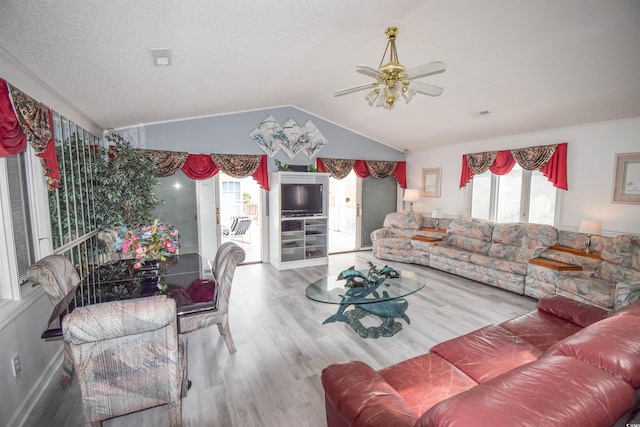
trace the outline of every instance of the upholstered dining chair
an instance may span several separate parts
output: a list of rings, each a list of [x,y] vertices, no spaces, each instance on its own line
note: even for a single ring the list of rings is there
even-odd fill
[[[217,324],[219,332],[223,337],[229,353],[234,354],[236,350],[231,334],[229,323],[229,315],[228,311],[232,284],[235,271],[237,265],[244,261],[245,257],[245,251],[236,244],[232,242],[225,242],[218,249],[213,264],[214,275],[216,282],[217,292],[215,292],[213,298],[217,298],[217,305],[215,310],[192,314],[180,317],[179,322],[179,329],[181,334],[193,331],[213,324]]]
[[[186,376],[186,346],[184,338],[178,336],[177,329],[176,304],[174,300],[163,295],[102,303],[77,308],[63,318],[62,325],[64,339],[69,343],[73,356],[77,380],[80,386],[84,418],[87,426],[100,426],[103,420],[165,404],[169,404],[169,419],[171,427],[182,426],[181,397],[186,395],[188,380]]]
[[[48,296],[53,306],[56,305],[69,294],[74,291],[81,280],[76,269],[68,258],[62,255],[48,255],[30,266],[27,272],[27,278],[34,286],[40,285]],[[60,380],[60,384],[64,389],[70,385],[73,374],[73,362],[69,347],[65,341],[64,346],[63,371]]]

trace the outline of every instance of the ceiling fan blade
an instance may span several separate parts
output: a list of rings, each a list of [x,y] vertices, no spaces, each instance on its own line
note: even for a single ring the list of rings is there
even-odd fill
[[[369,66],[365,65],[357,65],[356,67],[356,71],[360,73],[371,77],[376,78],[379,76],[384,76],[384,74],[380,71],[379,70]]]
[[[375,88],[378,84],[378,82],[373,82],[345,89],[334,92],[334,96],[339,96],[351,93],[370,88]]]
[[[406,73],[408,79],[412,79],[429,75],[440,73],[445,71],[446,66],[443,62],[437,61],[426,64],[410,69]]]
[[[416,92],[432,96],[440,96],[443,92],[443,88],[441,87],[416,81],[411,81],[407,87],[414,89]]]

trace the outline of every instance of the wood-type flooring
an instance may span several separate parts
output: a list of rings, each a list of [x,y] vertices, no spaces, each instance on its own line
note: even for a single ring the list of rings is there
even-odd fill
[[[533,299],[425,267],[373,259],[370,251],[331,255],[328,266],[279,271],[268,264],[252,264],[239,266],[236,270],[230,304],[230,323],[238,352],[230,356],[215,325],[186,334],[188,341],[188,370],[193,386],[182,402],[183,425],[191,427],[224,426],[244,427],[325,426],[324,397],[320,376],[322,369],[332,363],[354,360],[361,360],[379,369],[426,352],[435,344],[492,323],[498,323],[535,309],[537,302]],[[367,269],[370,260],[380,267],[387,265],[416,272],[425,278],[426,286],[420,291],[408,297],[410,325],[401,320],[404,329],[391,338],[363,339],[344,323],[321,324],[325,319],[336,312],[338,306],[315,302],[306,298],[305,289],[309,283],[328,275],[337,276],[340,271],[354,265],[359,269]],[[74,427],[83,425],[80,391],[75,381],[69,389],[59,389],[57,374],[26,422],[26,427],[55,426]],[[168,411],[165,405],[103,422],[104,427],[128,426],[157,427],[168,426]]]

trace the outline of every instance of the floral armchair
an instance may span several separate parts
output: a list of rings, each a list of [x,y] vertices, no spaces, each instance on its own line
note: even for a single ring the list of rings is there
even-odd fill
[[[76,374],[80,386],[85,423],[89,426],[100,426],[103,420],[165,404],[169,404],[169,420],[171,426],[182,426],[181,397],[186,395],[188,380],[186,376],[186,341],[177,334],[176,302],[165,296],[143,298],[103,303],[77,308],[63,318],[62,325],[64,338],[72,351]]]
[[[229,353],[236,353],[235,345],[231,335],[228,310],[232,284],[235,270],[238,264],[244,261],[245,257],[245,251],[236,244],[232,242],[226,242],[219,247],[214,260],[213,267],[218,291],[213,293],[214,297],[217,293],[217,305],[215,310],[181,316],[179,320],[179,325],[180,333],[185,333],[214,324],[216,324],[220,333],[224,338]]]
[[[56,305],[69,294],[75,291],[81,280],[76,269],[68,257],[61,255],[48,255],[30,266],[27,272],[27,278],[33,286],[41,286],[49,298],[52,305]],[[65,343],[64,348],[63,371],[60,380],[61,387],[65,388],[70,385],[73,372],[73,362],[71,353],[67,343]]]

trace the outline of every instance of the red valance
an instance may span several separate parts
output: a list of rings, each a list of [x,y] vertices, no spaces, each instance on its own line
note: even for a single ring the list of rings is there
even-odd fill
[[[555,187],[565,190],[568,190],[567,168],[567,151],[568,145],[566,142],[558,145],[554,154],[545,165],[540,168],[541,173],[551,182],[553,183]]]
[[[257,182],[260,187],[268,191],[270,190],[269,181],[269,176],[267,162],[267,154],[261,156],[261,160],[260,165],[257,170],[253,173],[253,177]]]
[[[493,162],[489,168],[492,173],[499,175],[503,175],[509,173],[517,161],[525,170],[533,170],[538,169],[556,187],[564,190],[568,190],[567,175],[567,143],[565,142],[554,146],[548,146],[530,147],[522,149],[498,151]],[[475,158],[492,158],[485,153],[478,153],[476,154],[464,154],[462,157],[462,166],[460,184],[460,188],[464,187],[473,177],[474,173],[470,166],[470,156],[478,156]],[[515,153],[519,161],[514,157],[513,153]],[[481,168],[482,172],[487,169]],[[473,166],[477,166],[475,161]]]
[[[10,99],[8,85],[3,79],[0,79],[0,157],[6,157],[16,155],[22,152],[26,146],[26,138],[15,113]]]
[[[356,175],[360,178],[365,178],[369,176],[370,172],[368,168],[367,169],[366,161],[362,160],[356,160],[353,168]]]
[[[197,180],[207,179],[212,177],[218,173],[220,169],[215,163],[211,155],[207,154],[189,154],[182,168],[182,170],[186,176],[192,179]],[[267,155],[261,155],[260,164],[253,174],[251,175],[257,182],[260,187],[268,191],[269,189],[269,185],[267,161]]]
[[[218,173],[220,169],[215,164],[209,154],[189,154],[185,163],[182,168],[182,170],[185,174],[188,177],[195,180],[201,180],[213,177],[214,175]]]
[[[359,178],[365,178],[371,175],[377,178],[385,178],[390,175],[394,176],[402,189],[406,188],[406,162],[374,161],[339,159],[328,159],[316,158],[316,168],[324,172],[331,173],[331,176],[338,179],[341,179],[347,176],[349,170],[352,168]]]

